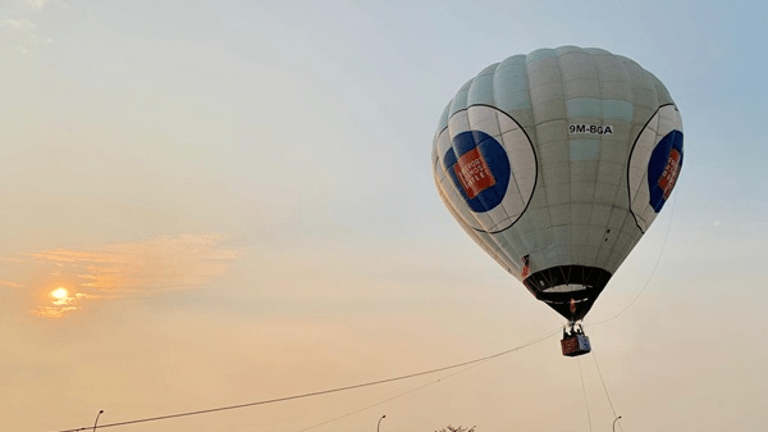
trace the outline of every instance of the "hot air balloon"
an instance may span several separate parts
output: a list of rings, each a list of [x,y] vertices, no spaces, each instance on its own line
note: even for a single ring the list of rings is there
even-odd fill
[[[477,244],[539,299],[568,320],[561,346],[564,355],[579,355],[590,351],[589,340],[581,330],[581,322],[626,257],[651,225],[673,191],[683,163],[683,129],[679,111],[663,83],[632,60],[601,49],[565,46],[553,49],[539,49],[527,55],[516,55],[487,67],[461,87],[443,112],[433,141],[432,158],[434,178],[440,197],[457,222]]]

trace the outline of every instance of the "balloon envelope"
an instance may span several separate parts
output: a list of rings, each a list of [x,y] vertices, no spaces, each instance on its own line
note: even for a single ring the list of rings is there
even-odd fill
[[[617,269],[654,220],[674,189],[683,161],[683,135],[680,115],[664,84],[632,60],[600,49],[565,46],[510,57],[483,70],[460,89],[443,112],[433,143],[433,171],[437,189],[445,205],[465,231],[506,270],[522,282],[530,292],[572,322],[583,318]]]

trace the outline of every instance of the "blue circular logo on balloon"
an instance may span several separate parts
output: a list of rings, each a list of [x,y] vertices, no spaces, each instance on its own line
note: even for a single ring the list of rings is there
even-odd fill
[[[660,140],[653,150],[649,161],[647,174],[650,197],[649,203],[656,213],[659,212],[669,197],[676,183],[683,161],[683,133],[677,130],[673,130]]]
[[[506,152],[499,142],[491,136],[481,131],[472,130],[460,133],[453,138],[452,147],[446,153],[443,159],[444,167],[451,177],[456,187],[470,208],[475,212],[486,212],[491,210],[501,203],[506,193],[510,178],[511,168]]]

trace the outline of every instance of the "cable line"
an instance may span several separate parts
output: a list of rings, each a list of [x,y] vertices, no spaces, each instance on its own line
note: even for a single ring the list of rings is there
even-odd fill
[[[468,366],[458,371],[442,377],[427,383],[391,397],[376,403],[357,409],[356,410],[332,419],[321,422],[305,428],[301,429],[295,432],[302,432],[340,420],[366,410],[383,404],[415,392],[438,383],[444,380],[469,370],[483,363],[479,362]]]
[[[311,429],[334,422],[366,410],[415,392],[467,371],[476,367],[490,360],[495,357],[489,357],[472,364],[460,370],[437,379],[384,400],[358,409],[347,414],[295,431],[298,432],[304,432]],[[544,340],[554,333],[550,332],[531,341],[528,346],[535,344]]]
[[[614,408],[614,406],[606,385],[601,372],[594,350],[591,352],[600,378],[612,411],[614,418],[618,417]],[[619,429],[623,432],[623,428],[621,427],[621,423],[619,423]]]
[[[399,381],[481,363],[522,349],[540,342],[559,332],[561,327],[519,346],[488,356],[439,368],[381,380],[314,392],[241,404],[199,410],[131,420],[94,426],[88,426],[71,429],[66,429],[56,432],[78,432],[112,427],[116,427],[211,413],[270,404],[340,392]],[[672,201],[672,209],[669,222],[662,246],[650,275],[641,289],[627,305],[612,317],[589,325],[596,326],[614,320],[632,306],[649,285],[659,265],[668,240],[675,211],[677,193]],[[405,395],[440,381],[439,379],[430,383],[376,404],[358,410],[343,416],[301,430],[300,432],[337,420]],[[591,431],[592,427],[580,363],[579,361],[579,369],[585,401],[587,405],[587,414]],[[604,381],[603,385],[615,416],[615,411]],[[443,378],[450,377],[464,371],[460,371]]]
[[[116,427],[211,413],[238,409],[282,402],[363,388],[408,379],[481,363],[522,349],[540,342],[559,332],[561,327],[519,346],[488,356],[439,368],[381,380],[290,396],[247,403],[158,416],[92,426],[88,426],[62,430],[57,432],[78,432],[103,428]],[[592,326],[603,324],[617,318],[633,305],[648,286],[659,265],[668,240],[675,211],[677,194],[675,194],[670,215],[670,219],[660,252],[651,273],[643,286],[630,303],[612,317],[590,325]],[[463,370],[426,384],[378,403],[365,407],[350,413],[298,431],[301,432],[347,417],[356,413],[411,393],[472,368],[469,367]],[[590,428],[592,432],[592,426],[584,383],[580,360],[579,358],[579,370]],[[598,371],[614,415],[616,414],[598,365]],[[597,367],[597,360],[595,356],[595,362]]]
[[[88,426],[62,430],[57,432],[76,432],[137,424],[212,413],[270,404],[340,392],[394,382],[431,374],[481,363],[522,349],[540,342],[559,332],[560,327],[523,344],[492,355],[451,365],[415,373],[385,379],[336,388],[289,396],[246,403],[199,410],[144,418],[112,423],[103,424],[96,426]]]
[[[592,432],[592,425],[590,412],[589,407],[586,390],[581,365],[581,357],[578,360],[578,365],[580,377],[583,393],[586,409],[587,416],[589,427],[590,432]]]

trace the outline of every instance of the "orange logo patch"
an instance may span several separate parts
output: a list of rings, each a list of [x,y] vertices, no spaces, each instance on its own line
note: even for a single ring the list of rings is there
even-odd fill
[[[479,149],[476,147],[461,156],[453,167],[454,171],[466,194],[469,199],[473,199],[484,190],[495,185],[496,181]]]
[[[668,199],[679,175],[679,171],[681,156],[680,152],[672,148],[665,168],[658,182],[659,187],[664,191],[664,200]]]

